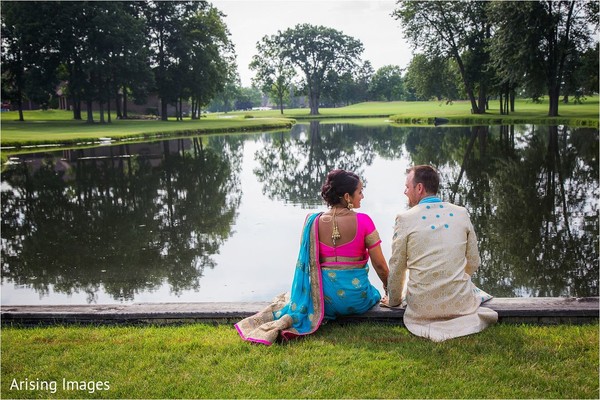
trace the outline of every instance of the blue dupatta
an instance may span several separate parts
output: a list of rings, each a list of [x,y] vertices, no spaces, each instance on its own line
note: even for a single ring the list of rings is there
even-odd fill
[[[324,301],[322,280],[318,254],[317,237],[315,220],[319,217],[320,212],[309,216],[306,220],[302,235],[300,248],[295,270],[291,292],[276,297],[272,304],[258,313],[242,320],[235,325],[238,332],[243,339],[252,342],[270,345],[281,335],[284,339],[290,339],[301,335],[305,335],[315,332],[322,322],[324,315]]]

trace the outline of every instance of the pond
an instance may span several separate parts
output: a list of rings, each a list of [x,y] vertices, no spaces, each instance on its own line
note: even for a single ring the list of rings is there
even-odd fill
[[[329,124],[314,122],[295,125],[291,131],[254,134],[208,136],[12,156],[2,172],[1,199],[2,304],[99,304],[145,302],[266,301],[289,289],[297,256],[302,221],[308,213],[325,209],[319,195],[324,175],[333,168],[350,169],[365,179],[365,196],[360,211],[370,214],[381,234],[384,255],[389,258],[394,217],[408,207],[403,191],[406,167],[430,162],[438,167],[442,176],[441,198],[468,207],[477,235],[483,265],[474,277],[476,284],[497,297],[598,296],[598,174],[599,134],[597,129],[531,125],[479,127],[393,127],[386,125]],[[381,290],[381,284],[371,268],[372,282]]]

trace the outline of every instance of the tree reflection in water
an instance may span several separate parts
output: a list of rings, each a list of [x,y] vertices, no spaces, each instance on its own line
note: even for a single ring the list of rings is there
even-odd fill
[[[289,138],[283,135],[266,144],[256,155],[261,167],[254,172],[264,184],[263,190],[269,197],[310,206],[319,205],[318,194],[323,177],[330,168],[348,168],[363,176],[363,170],[376,158],[408,158],[410,164],[432,164],[441,170],[443,180],[442,197],[469,209],[477,233],[483,265],[475,280],[480,285],[498,296],[598,296],[598,271],[596,246],[598,237],[598,206],[596,200],[598,193],[598,130],[578,129],[525,126],[480,126],[460,128],[395,128],[391,133],[389,127],[369,128],[336,124],[320,126],[318,122],[310,125],[308,132]],[[402,171],[390,171],[391,176],[403,181]],[[374,188],[368,188],[372,196]]]
[[[319,195],[323,177],[332,168],[350,169],[366,179],[370,198],[387,197],[387,187],[368,186],[370,168],[378,159],[394,162],[386,181],[403,186],[405,165],[431,163],[440,169],[443,178],[442,197],[468,207],[478,236],[483,266],[473,279],[482,287],[497,296],[598,296],[598,130],[531,126],[435,128],[369,126],[312,122],[308,125],[296,125],[291,132],[236,137],[220,136],[50,153],[46,156],[21,155],[23,162],[6,167],[2,175],[2,281],[31,288],[44,297],[51,289],[61,293],[87,293],[88,302],[94,302],[100,287],[116,300],[131,301],[141,292],[151,292],[167,285],[172,294],[198,289],[206,267],[227,275],[227,268],[216,264],[215,257],[232,234],[243,197],[242,175],[259,181],[264,196],[276,202],[310,208],[323,207]],[[391,225],[400,205],[386,199],[385,217]],[[259,149],[250,154],[244,154],[245,141],[260,141]],[[252,158],[250,176],[241,171],[244,157]],[[246,244],[251,249],[269,238],[256,238],[257,242]],[[391,238],[383,237],[384,252],[391,246]],[[288,251],[297,252],[295,241]]]
[[[211,141],[211,146],[205,147],[201,138],[105,148],[67,151],[60,157],[32,158],[2,173],[3,186],[9,185],[11,190],[2,190],[2,279],[31,287],[42,295],[47,294],[51,284],[55,291],[63,293],[85,292],[92,303],[100,286],[116,300],[132,300],[137,292],[156,289],[167,282],[174,294],[198,287],[204,269],[215,267],[211,257],[229,236],[241,198],[239,175],[242,141],[219,137]]]
[[[324,178],[331,169],[340,168],[353,171],[359,175],[363,175],[364,166],[371,164],[375,155],[371,136],[366,132],[353,128],[346,124],[333,124],[321,126],[319,121],[312,121],[307,130],[302,127],[291,139],[284,135],[276,136],[260,151],[256,155],[259,165],[254,172],[259,180],[263,184],[263,191],[269,198],[309,207],[321,205],[320,191]]]

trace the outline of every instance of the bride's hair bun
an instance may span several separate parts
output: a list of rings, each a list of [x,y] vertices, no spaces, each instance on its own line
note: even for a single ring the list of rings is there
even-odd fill
[[[345,193],[353,194],[356,190],[361,179],[356,174],[340,169],[336,169],[329,172],[321,189],[321,196],[330,207],[340,203]]]

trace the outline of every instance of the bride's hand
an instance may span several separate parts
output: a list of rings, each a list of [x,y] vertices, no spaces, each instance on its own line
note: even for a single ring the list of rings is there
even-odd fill
[[[389,300],[387,294],[383,296],[380,301],[380,306],[385,307],[389,307]]]

